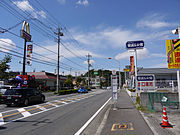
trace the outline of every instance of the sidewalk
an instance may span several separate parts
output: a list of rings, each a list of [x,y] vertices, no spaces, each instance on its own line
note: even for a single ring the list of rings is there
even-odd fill
[[[108,115],[106,123],[101,133],[101,135],[153,135],[153,133],[149,126],[148,126],[146,122],[138,110],[136,110],[136,108],[131,99],[128,95],[125,90],[121,90],[119,94],[118,93],[117,110],[113,110],[113,105],[112,105]]]

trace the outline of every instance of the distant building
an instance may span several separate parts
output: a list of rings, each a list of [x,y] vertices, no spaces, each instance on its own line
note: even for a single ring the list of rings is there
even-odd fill
[[[100,77],[98,76],[95,77],[97,78],[91,78],[91,81],[92,87],[100,88]]]
[[[57,81],[57,75],[53,74],[55,73],[50,73],[43,71],[39,72],[27,72],[27,75],[32,75],[30,76],[34,75],[37,83],[39,84],[37,85],[41,88],[39,89],[45,89],[43,88],[54,90],[56,89]],[[66,76],[61,76],[60,74],[60,87],[63,87],[64,83],[65,79],[66,81]]]
[[[138,68],[137,71],[138,75],[152,75],[154,76],[155,84],[155,90],[164,89],[171,91],[171,90],[176,91],[177,91],[177,69],[160,68]],[[127,77],[128,82],[128,86],[131,88],[135,88],[135,86],[134,75],[129,75],[131,76]]]
[[[168,90],[172,90],[172,85],[173,85],[175,90],[177,90],[177,69],[160,68],[159,68],[138,68],[138,75],[154,75],[155,79],[155,84],[156,90],[158,89],[162,89],[166,88]]]

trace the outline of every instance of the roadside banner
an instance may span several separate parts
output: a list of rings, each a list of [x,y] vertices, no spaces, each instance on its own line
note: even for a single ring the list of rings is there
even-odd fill
[[[33,45],[27,45],[27,63],[28,65],[32,65],[32,53]]]
[[[180,39],[174,39],[170,40],[166,40],[166,45],[167,55],[168,69],[179,68],[180,68]]]
[[[135,71],[134,62],[134,56],[130,56],[130,74],[133,75],[134,75]]]

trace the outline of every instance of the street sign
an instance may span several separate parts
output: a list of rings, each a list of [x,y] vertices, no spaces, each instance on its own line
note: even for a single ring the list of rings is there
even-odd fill
[[[98,75],[98,72],[96,71],[94,71],[94,75]]]
[[[128,41],[126,44],[126,48],[129,49],[143,49],[144,47],[144,41],[140,40],[142,41]]]
[[[166,40],[167,57],[168,67],[168,69],[179,68],[180,68],[180,48],[179,50],[180,44],[180,39],[175,39],[173,40]]]
[[[155,79],[154,75],[149,75],[151,74],[147,75],[139,75],[137,76],[138,86],[138,90],[139,90],[142,91],[140,90],[147,91],[154,91],[155,89]]]
[[[137,78],[138,81],[153,81],[154,80],[154,76],[152,75],[138,75]]]

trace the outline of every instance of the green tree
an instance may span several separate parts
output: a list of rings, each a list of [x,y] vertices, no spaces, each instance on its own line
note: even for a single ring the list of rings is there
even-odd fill
[[[6,57],[2,58],[4,59],[0,61],[0,79],[3,80],[8,79],[8,72],[7,74],[6,70],[10,69],[10,65],[7,64],[10,63],[12,58],[11,56],[7,55],[4,56]]]
[[[65,85],[69,86],[70,87],[74,86],[73,85],[73,79],[72,75],[68,75],[66,81],[65,80]]]

